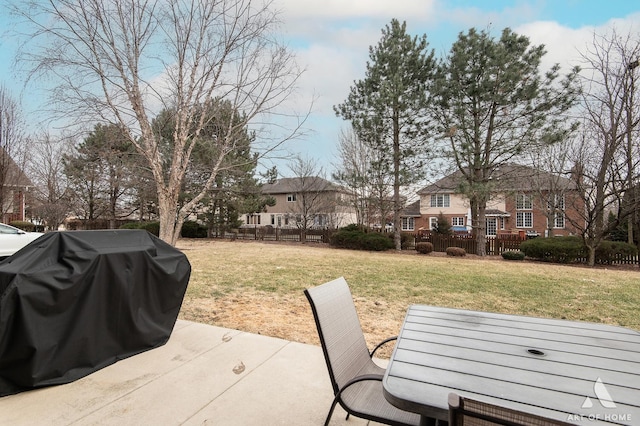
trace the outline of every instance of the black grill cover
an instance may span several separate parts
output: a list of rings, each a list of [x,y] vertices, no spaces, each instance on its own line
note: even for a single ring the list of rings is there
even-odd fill
[[[102,231],[76,231],[47,233],[0,264],[0,397],[33,388],[71,382],[127,357],[166,344],[176,321],[189,280],[191,267],[185,255],[144,230],[106,230]]]

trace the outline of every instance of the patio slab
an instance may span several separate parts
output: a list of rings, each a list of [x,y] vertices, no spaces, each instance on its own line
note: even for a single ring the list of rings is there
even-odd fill
[[[320,347],[182,320],[178,320],[171,337],[166,345],[123,360],[72,383],[25,392],[0,398],[0,424],[23,425],[231,425],[261,424],[266,425],[322,425],[333,397],[324,358]],[[332,425],[363,425],[368,422],[352,417],[345,422],[345,413],[339,406],[332,418]]]

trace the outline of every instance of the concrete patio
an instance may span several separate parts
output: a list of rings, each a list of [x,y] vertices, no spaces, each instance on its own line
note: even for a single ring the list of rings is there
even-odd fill
[[[179,320],[168,343],[161,347],[121,361],[70,384],[34,390],[0,398],[0,425],[19,425],[322,425],[333,397],[324,359],[320,347],[191,322]],[[332,425],[362,425],[368,422],[352,417],[345,422],[345,413],[339,406],[332,417]]]

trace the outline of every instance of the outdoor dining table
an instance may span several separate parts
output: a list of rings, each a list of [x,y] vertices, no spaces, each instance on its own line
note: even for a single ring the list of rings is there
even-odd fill
[[[435,419],[448,420],[448,394],[452,392],[486,402],[574,424],[588,425],[603,424],[640,425],[640,332],[617,326],[585,322],[511,315],[419,305],[413,305],[408,310],[383,380],[383,392],[388,401],[399,408],[420,414],[425,425]]]

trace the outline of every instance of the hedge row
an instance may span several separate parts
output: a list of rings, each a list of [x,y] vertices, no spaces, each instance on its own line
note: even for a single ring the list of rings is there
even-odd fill
[[[26,232],[44,232],[44,227],[41,225],[37,225],[30,222],[24,221],[13,221],[8,224],[10,225]]]
[[[588,252],[581,238],[570,236],[564,237],[538,238],[523,241],[520,246],[520,250],[528,257],[540,260],[558,263],[571,263],[587,257]],[[601,264],[609,264],[617,257],[622,257],[637,255],[637,248],[633,245],[624,242],[610,241],[602,241],[595,253],[595,262]]]
[[[185,221],[182,227],[181,236],[185,238],[206,238],[208,234],[207,227],[199,224],[193,221]],[[120,229],[144,229],[156,236],[159,236],[159,222],[131,222],[120,226]]]
[[[159,231],[160,229],[159,222],[155,221],[153,222],[133,222],[127,223],[121,226],[120,225],[120,229],[142,229],[146,230],[155,236],[159,236]]]
[[[340,248],[375,251],[386,251],[394,248],[394,243],[392,239],[383,234],[375,232],[367,232],[356,225],[349,225],[332,234],[330,238],[330,245]]]

